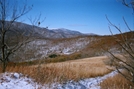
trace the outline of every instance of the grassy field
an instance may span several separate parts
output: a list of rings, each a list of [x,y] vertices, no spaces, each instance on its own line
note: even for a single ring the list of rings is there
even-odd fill
[[[72,60],[64,62],[54,63],[40,64],[41,61],[40,60],[38,65],[23,66],[23,65],[12,66],[8,66],[7,69],[8,72],[17,72],[25,74],[33,78],[37,81],[43,83],[60,82],[62,82],[70,80],[75,80],[75,81],[86,78],[94,77],[98,76],[102,76],[112,71],[107,69],[107,65],[103,62],[108,59],[107,58],[106,56],[102,56],[100,57],[96,57],[81,59],[76,60]]]
[[[103,61],[108,59],[105,57],[94,57],[92,58],[88,58],[76,60],[67,61],[67,62],[56,63],[52,63],[45,65],[41,65],[42,67],[47,68],[55,68],[53,69],[58,71],[56,72],[61,72],[59,71],[63,72],[61,74],[65,76],[66,76],[67,79],[72,80],[70,79],[76,80],[76,81],[80,79],[93,77],[100,76],[104,76],[102,75],[106,74],[110,72],[110,69],[109,71]]]

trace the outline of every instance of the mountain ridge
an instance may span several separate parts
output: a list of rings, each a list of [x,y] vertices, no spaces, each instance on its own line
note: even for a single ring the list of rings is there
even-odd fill
[[[18,31],[23,32],[25,32],[27,34],[31,32],[32,32],[32,33],[34,37],[45,38],[50,38],[54,39],[63,38],[68,38],[80,36],[91,35],[91,36],[94,35],[93,36],[97,34],[93,34],[94,33],[90,34],[85,34],[78,31],[74,31],[69,29],[63,28],[50,29],[46,27],[47,28],[35,26],[34,25],[30,25],[25,23],[19,22],[15,22],[11,25],[14,25],[10,28],[13,30],[14,29],[18,29]],[[11,22],[7,21],[7,25],[8,24]],[[9,34],[14,34],[12,33],[11,33]]]

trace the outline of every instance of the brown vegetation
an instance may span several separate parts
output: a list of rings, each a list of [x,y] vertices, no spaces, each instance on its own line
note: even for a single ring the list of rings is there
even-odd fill
[[[117,75],[116,76],[107,78],[107,79],[100,83],[101,89],[134,89],[134,85],[132,85],[132,83],[123,77],[123,76],[119,74]]]
[[[19,65],[14,66],[12,65],[7,67],[7,72],[15,72],[22,73],[31,77],[35,79],[36,81],[44,83],[50,83],[58,81],[58,82],[62,82],[70,80],[75,80],[75,81],[86,78],[94,77],[98,76],[102,76],[110,72],[111,72],[111,71],[107,69],[105,64],[102,62],[105,60],[107,60],[107,57],[96,57],[92,58],[88,58],[84,59],[74,60],[58,63],[41,64],[39,63],[40,65],[27,66]]]

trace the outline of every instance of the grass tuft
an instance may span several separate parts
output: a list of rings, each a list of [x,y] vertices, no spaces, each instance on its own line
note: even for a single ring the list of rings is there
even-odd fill
[[[134,85],[131,83],[129,82],[131,81],[129,81],[122,76],[123,75],[118,74],[113,77],[110,77],[106,79],[102,82],[100,83],[101,89],[134,89]]]

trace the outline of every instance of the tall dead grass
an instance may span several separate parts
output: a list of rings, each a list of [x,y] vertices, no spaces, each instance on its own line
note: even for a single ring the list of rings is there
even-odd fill
[[[107,69],[105,63],[103,61],[108,59],[105,57],[95,57],[93,58],[89,58],[76,60],[66,61],[67,62],[53,63],[45,64],[29,66],[22,66],[24,65],[18,66],[20,65],[12,66],[8,66],[7,68],[7,72],[17,72],[22,73],[31,77],[37,81],[37,82],[44,83],[61,82],[66,82],[64,81],[72,80],[76,81],[81,79],[93,77],[100,76],[102,76],[110,72],[111,72],[111,71]]]
[[[106,79],[102,82],[100,83],[101,89],[134,89],[134,85],[131,83],[129,82],[131,81],[129,81],[122,76],[123,75],[118,74],[113,77],[110,77]]]

